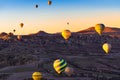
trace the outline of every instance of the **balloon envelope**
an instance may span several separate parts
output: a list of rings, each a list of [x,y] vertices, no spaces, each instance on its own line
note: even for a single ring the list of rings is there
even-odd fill
[[[17,31],[15,30],[14,28],[13,32]]]
[[[21,29],[24,25],[23,23],[20,23],[20,24]]]
[[[54,61],[53,66],[56,72],[59,74],[63,72],[64,72],[65,69],[67,65],[67,62],[63,59],[58,59]]]
[[[48,5],[51,5],[52,3],[53,2],[49,0],[48,3]]]
[[[65,69],[65,73],[69,76],[71,76],[72,75],[74,71],[73,68],[69,67],[66,67]]]
[[[42,74],[39,72],[34,72],[32,75],[33,80],[40,80],[42,78]]]
[[[69,22],[67,22],[67,25],[69,25]]]
[[[17,37],[18,40],[21,40],[22,38],[21,34],[20,36],[19,34]]]
[[[35,7],[38,8],[38,5],[36,3]]]
[[[66,41],[71,35],[71,34],[70,30],[65,30],[63,31],[62,32],[62,36]]]
[[[104,43],[102,47],[103,47],[103,49],[106,53],[107,54],[110,52],[111,48],[111,44],[107,43]]]
[[[105,27],[104,24],[97,24],[95,27],[95,31],[100,35],[102,35],[102,33]]]

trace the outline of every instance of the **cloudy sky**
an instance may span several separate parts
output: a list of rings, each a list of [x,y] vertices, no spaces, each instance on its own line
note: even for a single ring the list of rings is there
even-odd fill
[[[8,32],[13,32],[14,28],[16,30],[15,34],[26,34],[35,33],[41,30],[42,30],[49,33],[53,33],[60,32],[65,29],[68,29],[74,32],[77,31],[81,30],[94,26],[98,23],[102,23],[106,25],[107,26],[120,28],[120,0],[50,0],[52,1],[52,5],[49,6],[48,4],[48,0],[0,0],[0,32],[5,32],[10,33]],[[22,28],[20,27],[19,23],[24,23],[24,27]],[[40,6],[37,8],[35,8],[36,3],[37,4]],[[69,25],[66,24],[69,22]]]

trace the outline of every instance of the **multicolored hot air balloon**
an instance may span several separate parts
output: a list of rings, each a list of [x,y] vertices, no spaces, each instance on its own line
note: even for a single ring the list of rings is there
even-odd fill
[[[53,66],[55,70],[58,74],[62,74],[60,73],[64,72],[65,69],[67,65],[67,62],[63,59],[58,59],[54,61]]]
[[[74,73],[74,69],[70,67],[66,67],[65,69],[65,73],[69,76],[70,76]]]
[[[103,49],[106,53],[107,55],[110,51],[112,46],[110,46],[112,45],[108,43],[104,43],[102,47]]]
[[[103,24],[97,24],[95,27],[96,32],[101,36],[104,29],[105,29],[105,25]]]
[[[20,23],[20,27],[23,28],[24,24],[22,23]]]
[[[65,40],[69,40],[68,39],[71,35],[71,31],[69,30],[64,30],[64,32],[63,30],[61,34],[62,36]]]
[[[50,0],[48,0],[48,5],[51,5],[52,3],[52,1]]]
[[[41,80],[42,76],[43,75],[39,72],[34,72],[32,75],[33,80]]]

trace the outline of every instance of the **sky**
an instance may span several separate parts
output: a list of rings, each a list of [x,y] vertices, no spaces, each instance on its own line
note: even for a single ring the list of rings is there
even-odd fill
[[[41,30],[49,33],[53,33],[60,32],[66,29],[68,29],[73,32],[76,32],[94,26],[99,23],[103,23],[105,26],[114,27],[120,28],[120,0],[51,0],[53,4],[49,5],[48,4],[48,0],[0,0],[0,33],[3,32],[8,32],[6,33],[13,32],[14,29],[17,31],[13,34],[17,34],[21,35],[24,34],[24,35],[28,34],[35,33]],[[24,23],[24,24],[23,28],[20,27],[20,23]],[[36,3],[39,7],[37,8],[35,8]],[[69,25],[66,24],[69,22]]]

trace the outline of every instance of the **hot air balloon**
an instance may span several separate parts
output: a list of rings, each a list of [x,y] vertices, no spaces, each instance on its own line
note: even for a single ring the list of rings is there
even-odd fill
[[[23,28],[24,24],[22,23],[20,23],[20,27]]]
[[[62,36],[65,40],[69,40],[68,39],[71,35],[71,34],[70,30],[65,30],[63,31],[62,32]]]
[[[42,76],[43,75],[39,72],[34,72],[32,75],[33,80],[41,80]]]
[[[53,2],[49,0],[48,3],[48,5],[51,5],[52,3]]]
[[[21,34],[20,36],[19,34],[17,37],[18,40],[21,40],[22,38]]]
[[[106,53],[107,54],[110,52],[111,48],[111,44],[107,43],[104,43],[102,47],[103,49]]]
[[[53,66],[55,70],[58,74],[62,74],[60,73],[64,72],[65,69],[67,65],[67,62],[63,59],[58,59],[54,61]]]
[[[74,71],[73,68],[69,67],[66,67],[65,69],[65,73],[69,76],[71,76],[72,75]]]
[[[67,25],[69,25],[69,22],[67,22]]]
[[[15,33],[16,30],[14,28],[13,32]]]
[[[38,8],[38,5],[36,3],[35,7]]]
[[[96,32],[101,36],[103,31],[105,28],[104,24],[97,24],[95,27]]]

